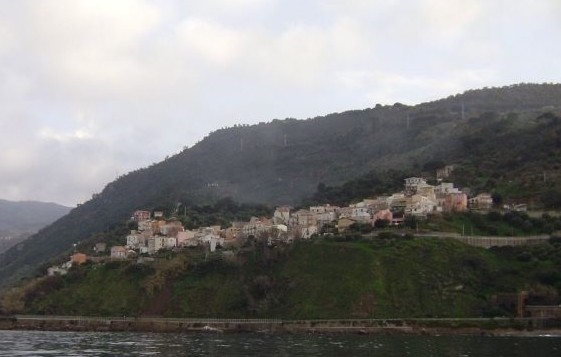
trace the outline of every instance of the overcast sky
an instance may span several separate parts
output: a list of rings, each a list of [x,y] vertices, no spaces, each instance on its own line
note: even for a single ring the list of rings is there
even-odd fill
[[[92,0],[0,0],[0,198],[12,200],[39,200],[71,205],[85,201],[119,175],[158,161],[196,143],[212,130],[241,123],[253,123],[288,117],[303,118],[397,102],[414,104],[485,86],[499,86],[522,82],[561,82],[561,0],[198,0],[194,1]]]

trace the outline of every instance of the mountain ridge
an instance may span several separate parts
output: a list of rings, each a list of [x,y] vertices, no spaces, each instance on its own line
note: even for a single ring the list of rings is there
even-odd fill
[[[0,199],[0,253],[19,243],[49,224],[68,213],[71,208],[52,202],[43,202],[30,200],[20,201],[13,201]]]
[[[52,202],[43,202],[31,200],[15,201],[0,199],[0,231],[15,232],[19,233],[36,231],[46,225],[67,213],[71,208]]]
[[[98,194],[28,240],[20,251],[11,250],[0,256],[0,287],[32,273],[35,267],[95,233],[105,231],[126,219],[135,209],[197,204],[214,201],[222,197],[230,197],[236,201],[275,204],[294,204],[313,193],[319,184],[338,185],[374,170],[402,169],[412,174],[420,174],[428,163],[462,159],[464,153],[474,148],[484,149],[483,145],[493,141],[493,126],[508,129],[505,135],[536,126],[538,116],[543,112],[558,111],[561,107],[561,84],[522,84],[505,87],[475,90],[414,106],[400,104],[336,113],[304,120],[286,119],[251,125],[241,125],[214,131],[195,145],[159,163],[129,173],[110,183]],[[553,167],[551,174],[555,177],[560,170]],[[471,132],[475,137],[466,142]],[[481,135],[482,142],[477,142],[477,135]],[[474,169],[469,174],[476,175],[478,170]],[[519,165],[514,157],[514,165]]]

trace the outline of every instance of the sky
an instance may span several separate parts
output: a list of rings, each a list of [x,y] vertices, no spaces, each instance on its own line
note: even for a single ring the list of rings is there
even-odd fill
[[[561,0],[143,0],[0,0],[0,198],[11,200],[40,200],[72,206],[86,201],[119,176],[160,161],[200,141],[212,131],[237,124],[250,124],[291,117],[299,119],[398,102],[411,105],[453,95],[469,89],[508,85],[523,82],[561,82]]]

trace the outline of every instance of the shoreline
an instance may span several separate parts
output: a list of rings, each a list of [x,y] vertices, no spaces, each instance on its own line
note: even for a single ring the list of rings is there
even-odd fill
[[[135,318],[125,317],[41,316],[18,315],[0,317],[0,330],[58,331],[81,332],[143,332],[166,333],[258,333],[329,334],[388,335],[424,335],[429,336],[450,335],[497,336],[561,336],[561,321],[557,319],[478,318],[474,319],[382,319],[360,320],[290,320],[268,319],[192,319],[144,317]]]

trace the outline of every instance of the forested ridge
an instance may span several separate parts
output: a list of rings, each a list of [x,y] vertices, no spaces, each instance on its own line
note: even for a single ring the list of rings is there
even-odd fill
[[[561,84],[521,84],[507,87],[473,90],[433,102],[410,106],[398,103],[388,106],[376,105],[372,108],[356,110],[303,120],[287,119],[252,125],[243,125],[217,130],[192,147],[151,166],[129,173],[110,183],[98,194],[28,240],[17,249],[10,250],[0,256],[0,285],[5,285],[33,273],[37,266],[93,235],[109,231],[128,218],[135,209],[176,208],[179,204],[185,207],[213,204],[222,198],[229,197],[235,202],[248,202],[273,206],[279,204],[299,204],[319,188],[337,187],[355,179],[364,180],[375,175],[380,178],[380,185],[369,191],[375,193],[391,189],[395,182],[385,182],[385,177],[399,178],[391,172],[413,175],[429,173],[440,164],[455,164],[458,168],[451,180],[474,191],[492,191],[504,200],[529,200],[536,206],[558,207],[561,200],[559,153],[561,140],[561,127],[559,116],[561,105]]]

